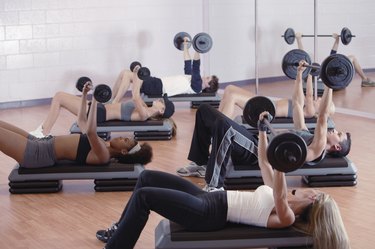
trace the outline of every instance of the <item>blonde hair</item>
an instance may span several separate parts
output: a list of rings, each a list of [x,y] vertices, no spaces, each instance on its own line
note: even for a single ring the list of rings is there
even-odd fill
[[[345,228],[342,219],[339,209],[336,203],[332,197],[328,194],[322,193],[317,198],[312,205],[307,218],[307,223],[303,226],[296,223],[296,227],[306,233],[312,236],[313,240],[313,249],[350,249],[349,239]]]

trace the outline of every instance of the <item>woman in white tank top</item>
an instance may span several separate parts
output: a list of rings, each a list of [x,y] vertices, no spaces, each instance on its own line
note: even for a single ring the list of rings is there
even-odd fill
[[[193,183],[175,175],[163,172],[145,170],[140,175],[133,193],[126,206],[119,220],[113,226],[106,230],[99,230],[96,235],[99,240],[107,243],[105,249],[123,248],[133,248],[147,222],[150,211],[154,211],[166,218],[192,231],[211,231],[220,229],[226,226],[227,222],[232,222],[270,228],[285,228],[291,226],[298,220],[298,224],[304,224],[307,229],[303,229],[313,237],[314,248],[323,249],[346,249],[350,248],[347,235],[337,206],[333,199],[328,195],[312,189],[300,189],[296,191],[288,192],[284,173],[273,169],[266,158],[267,136],[265,131],[259,131],[259,165],[265,185],[258,188],[253,192],[221,191],[206,192]]]

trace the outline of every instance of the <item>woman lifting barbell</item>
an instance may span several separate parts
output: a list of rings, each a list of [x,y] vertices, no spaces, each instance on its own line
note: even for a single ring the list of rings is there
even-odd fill
[[[207,232],[222,229],[230,222],[269,228],[286,228],[292,225],[312,236],[314,248],[319,249],[350,249],[349,241],[338,206],[332,197],[325,193],[312,189],[299,189],[288,192],[285,173],[273,169],[266,156],[267,140],[266,132],[260,131],[259,138],[259,165],[264,183],[253,192],[247,191],[229,191],[205,192],[191,182],[165,172],[145,170],[139,176],[135,189],[118,221],[107,230],[99,230],[96,235],[99,240],[107,243],[104,249],[129,249],[134,247],[147,222],[151,210],[191,231]],[[259,202],[254,200],[263,200]]]
[[[140,144],[133,139],[121,137],[115,138],[107,142],[98,137],[96,130],[96,116],[97,100],[94,98],[91,105],[91,111],[86,116],[86,102],[87,94],[90,89],[90,85],[86,83],[82,91],[81,104],[78,113],[78,124],[83,134],[73,134],[61,136],[48,137],[41,139],[36,138],[27,132],[4,121],[0,121],[0,150],[17,161],[21,167],[30,168],[35,168],[53,166],[58,160],[70,160],[81,164],[98,165],[105,165],[112,159],[118,159],[118,161],[126,163],[137,163],[146,164],[151,161],[152,155],[152,149],[150,145],[146,143]]]
[[[100,123],[110,120],[135,121],[144,121],[150,119],[161,119],[170,118],[174,112],[174,104],[165,96],[162,98],[154,101],[151,107],[147,106],[142,99],[139,92],[141,82],[138,77],[134,77],[132,93],[132,100],[116,103],[98,104],[97,115],[97,121]],[[59,115],[61,108],[63,108],[75,115],[78,115],[79,110],[81,103],[80,97],[75,95],[63,92],[57,92],[53,98],[50,109],[46,118],[38,128],[29,133],[37,137],[43,137],[49,134]],[[77,81],[77,85],[81,85],[86,83],[86,81],[92,81],[86,77],[82,77]],[[172,119],[171,120],[173,127],[172,135],[175,135],[177,127]],[[137,74],[137,67],[135,72],[130,74]]]

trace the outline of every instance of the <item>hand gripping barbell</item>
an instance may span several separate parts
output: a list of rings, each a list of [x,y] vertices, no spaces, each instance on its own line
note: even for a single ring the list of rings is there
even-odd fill
[[[209,34],[202,32],[194,36],[193,41],[191,38],[190,34],[189,34],[185,32],[180,32],[175,35],[173,42],[174,40],[174,45],[177,49],[182,50],[184,49],[183,45],[185,36],[186,37],[188,37],[188,47],[189,49],[192,43],[194,49],[199,53],[206,53],[212,48],[213,42],[211,37]]]
[[[101,103],[103,103],[107,102],[111,99],[112,95],[112,93],[111,88],[107,85],[103,84],[99,84],[94,88],[94,92],[93,95],[96,100]],[[76,88],[81,92],[82,92],[84,85],[88,82],[92,83],[91,79],[87,77],[83,76],[78,79],[76,83]]]
[[[315,74],[319,72],[318,74],[326,86],[334,90],[338,90],[343,89],[349,85],[353,78],[355,72],[354,67],[352,63],[349,58],[341,54],[334,54],[327,57],[323,62],[321,66],[318,64],[311,64],[311,60],[309,55],[304,51],[299,49],[295,49],[290,51],[283,57],[282,64],[282,69],[286,76],[292,79],[296,79],[299,63],[302,60],[306,61],[305,67],[308,68],[302,73],[303,78],[306,78],[310,71],[315,70]]]
[[[341,30],[339,37],[341,37],[341,41],[344,45],[348,45],[351,41],[352,37],[356,37],[354,34],[353,36],[349,28],[345,27]],[[291,28],[287,28],[283,35],[282,36],[286,42],[286,43],[290,45],[294,43],[295,39],[295,31]],[[332,37],[332,35],[317,35],[317,37]],[[314,37],[314,35],[302,35],[302,37]]]
[[[267,159],[273,167],[279,171],[287,173],[295,170],[301,167],[305,162],[307,154],[307,147],[306,143],[301,136],[291,132],[277,133],[273,128],[271,122],[276,112],[275,107],[272,101],[266,97],[262,96],[255,96],[247,101],[243,112],[243,116],[246,122],[253,127],[257,127],[259,116],[262,112],[266,111],[270,114],[264,122],[271,133],[272,138],[267,148]]]

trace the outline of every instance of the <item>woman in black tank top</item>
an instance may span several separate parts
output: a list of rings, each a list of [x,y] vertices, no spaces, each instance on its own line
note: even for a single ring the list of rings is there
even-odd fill
[[[21,166],[30,167],[41,167],[52,166],[56,161],[63,160],[67,160],[76,161],[80,163],[96,165],[108,164],[111,158],[118,158],[129,163],[138,163],[145,164],[151,161],[152,153],[152,149],[147,143],[140,145],[134,139],[119,137],[106,142],[97,135],[96,130],[96,112],[90,111],[88,116],[86,116],[86,101],[87,93],[90,89],[89,85],[85,85],[83,91],[81,106],[78,117],[78,123],[83,135],[75,134],[51,137],[51,138],[38,139],[27,132],[15,126],[0,120],[0,150],[17,161]],[[96,111],[97,106],[97,102],[94,98],[91,109]]]

